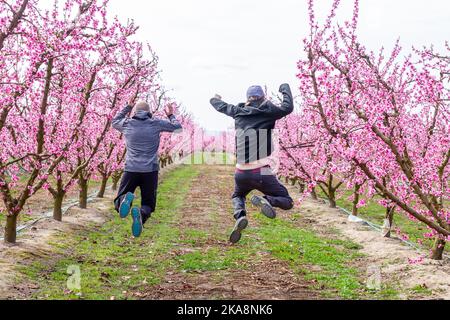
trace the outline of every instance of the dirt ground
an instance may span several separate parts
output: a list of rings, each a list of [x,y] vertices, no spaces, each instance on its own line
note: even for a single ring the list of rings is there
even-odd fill
[[[69,236],[84,230],[89,230],[94,229],[102,224],[109,219],[110,213],[112,194],[110,193],[103,199],[96,199],[95,205],[83,210],[76,207],[71,208],[63,218],[63,222],[59,222],[49,219],[42,220],[37,223],[30,229],[20,234],[16,245],[7,245],[0,241],[0,299],[26,299],[32,291],[36,289],[33,285],[30,285],[21,281],[19,272],[16,267],[30,265],[37,261],[41,261],[46,260],[51,266],[58,257],[54,255],[52,242],[54,242],[58,235],[64,234]]]
[[[300,206],[300,210],[304,219],[308,220],[314,229],[319,230],[325,228],[331,227],[337,230],[342,236],[355,242],[363,246],[362,253],[366,255],[363,268],[378,268],[381,272],[383,282],[388,283],[398,283],[402,288],[412,289],[419,286],[426,289],[433,291],[432,299],[450,299],[450,261],[447,257],[444,261],[435,261],[430,259],[426,259],[422,262],[418,264],[411,264],[410,261],[415,261],[424,256],[429,256],[429,252],[425,251],[418,251],[408,246],[397,239],[388,239],[383,237],[377,232],[368,227],[361,224],[356,224],[348,221],[348,217],[336,209],[331,209],[321,202],[307,199]]]
[[[207,272],[201,272],[193,274],[182,274],[169,272],[165,280],[156,289],[142,294],[141,298],[150,299],[213,299],[292,300],[309,300],[318,298],[319,294],[310,288],[312,284],[300,278],[294,274],[287,264],[272,258],[269,253],[260,252],[257,261],[249,261],[242,270],[234,270]],[[212,247],[224,250],[231,246],[227,241],[228,236],[226,232],[233,223],[230,195],[233,185],[232,177],[233,170],[228,167],[206,167],[193,183],[196,189],[191,189],[186,199],[189,199],[182,210],[182,215],[178,225],[180,230],[190,229],[201,230],[211,234],[216,234],[221,240],[213,240],[199,243],[194,247],[177,248],[176,254],[193,251],[205,251]],[[255,221],[250,222],[255,225]]]
[[[380,270],[382,283],[393,284],[399,288],[410,289],[419,287],[432,291],[432,295],[423,298],[431,299],[450,299],[450,260],[438,262],[426,259],[422,264],[412,264],[408,261],[429,253],[425,251],[419,252],[403,244],[398,240],[384,238],[379,234],[368,227],[349,222],[346,216],[334,209],[329,208],[321,202],[307,199],[294,209],[293,213],[299,213],[301,226],[313,230],[318,234],[327,234],[332,230],[338,238],[350,240],[362,246],[363,258],[359,259],[358,266],[362,275],[372,268]],[[274,259],[268,252],[258,252],[258,259],[247,261],[241,270],[230,270],[184,273],[169,270],[161,284],[149,288],[134,298],[143,299],[273,299],[308,300],[321,298],[320,292],[314,290],[311,283],[303,279],[293,272],[287,263]],[[43,220],[19,236],[19,241],[16,246],[10,247],[0,243],[0,298],[27,299],[36,288],[21,281],[16,266],[26,266],[37,260],[47,259],[49,263],[58,258],[54,256],[51,243],[61,232],[68,236],[82,231],[94,229],[101,225],[111,217],[111,203],[113,194],[109,193],[105,199],[98,199],[90,205],[91,209],[83,210],[71,208],[62,223],[49,220]],[[231,247],[227,240],[227,232],[232,224],[230,194],[232,187],[233,167],[206,167],[191,185],[196,186],[187,194],[177,226],[181,230],[200,230],[211,236],[205,241],[200,241],[192,245],[184,244],[176,247],[167,254],[176,255],[195,251],[204,252],[213,247],[223,251]],[[279,219],[288,219],[291,213],[282,212]],[[259,222],[251,220],[252,226],[257,226]],[[298,191],[291,189],[293,195]]]
[[[39,190],[34,196],[29,199],[23,211],[18,218],[18,228],[24,225],[28,225],[29,223],[46,215],[52,214],[53,206],[53,199],[49,192],[45,190]],[[70,190],[66,196],[67,201],[65,203],[70,202],[70,204],[76,204],[78,198],[78,194],[76,186]],[[89,195],[92,196],[96,195],[98,191],[98,183],[92,183],[89,191]],[[0,220],[0,238],[4,236],[5,221]]]
[[[48,264],[52,265],[58,257],[54,255],[52,244],[61,234],[68,236],[95,229],[111,218],[111,208],[115,193],[111,188],[107,188],[104,199],[96,198],[88,205],[88,209],[82,210],[75,206],[71,206],[64,215],[63,222],[57,222],[50,218],[44,218],[18,234],[18,239],[16,245],[7,245],[0,240],[0,299],[27,299],[33,291],[37,289],[34,285],[21,282],[21,275],[17,267],[30,265],[37,261],[47,260]],[[52,199],[45,190],[40,190],[29,202],[25,208],[31,212],[27,216],[30,221],[41,218],[46,213],[52,209]],[[70,203],[76,203],[78,194],[74,189],[67,194],[63,207]],[[161,170],[162,177],[178,166],[174,165]],[[95,184],[88,193],[92,196],[97,193]],[[5,228],[0,222],[0,238],[3,234]]]

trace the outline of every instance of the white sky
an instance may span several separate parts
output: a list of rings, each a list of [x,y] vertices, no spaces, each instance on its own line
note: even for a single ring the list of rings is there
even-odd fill
[[[133,18],[140,27],[138,39],[150,42],[160,59],[160,67],[166,88],[173,89],[172,95],[193,113],[199,124],[210,130],[224,130],[233,125],[232,120],[216,112],[209,104],[210,97],[219,92],[227,102],[234,103],[243,102],[247,88],[254,84],[267,85],[270,92],[276,92],[281,83],[289,82],[296,94],[296,63],[303,54],[301,41],[308,33],[307,0],[110,0],[111,12],[123,21]],[[450,38],[450,0],[360,0],[360,37],[369,48],[376,49],[382,46],[389,48],[399,36],[403,47],[408,50],[412,46],[435,44],[440,47]],[[316,0],[319,4],[316,10],[319,15],[327,14],[332,0]],[[351,17],[353,0],[342,0],[343,5],[340,10],[343,17]]]

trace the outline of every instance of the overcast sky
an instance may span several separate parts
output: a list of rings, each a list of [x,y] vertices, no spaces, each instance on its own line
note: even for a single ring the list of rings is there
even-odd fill
[[[140,27],[138,39],[150,42],[160,59],[160,67],[165,86],[173,90],[172,95],[193,113],[200,125],[211,130],[220,130],[228,128],[233,124],[229,118],[215,112],[209,104],[210,97],[219,92],[227,102],[234,103],[243,102],[247,88],[254,84],[267,85],[270,92],[276,92],[281,83],[290,82],[296,94],[296,63],[302,55],[301,41],[308,33],[307,0],[110,0],[112,15],[118,15],[121,20],[134,19]],[[408,50],[413,45],[419,46],[433,43],[440,46],[450,38],[450,0],[361,0],[360,37],[369,48],[391,47],[399,36],[403,47]],[[341,17],[351,17],[353,0],[342,0],[343,6],[340,11]],[[318,0],[317,14],[325,15],[329,10],[331,0]]]

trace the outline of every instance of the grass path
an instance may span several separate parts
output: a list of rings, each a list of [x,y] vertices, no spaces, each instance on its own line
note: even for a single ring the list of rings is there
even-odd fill
[[[52,244],[55,254],[54,263],[40,261],[22,268],[23,277],[20,281],[30,283],[35,289],[29,298],[58,299],[309,299],[330,298],[334,299],[391,298],[393,293],[389,291],[371,292],[365,289],[365,272],[358,269],[358,260],[363,259],[358,244],[343,240],[331,230],[314,231],[305,224],[298,208],[290,212],[280,212],[279,219],[272,221],[262,217],[255,209],[250,208],[250,227],[239,244],[234,246],[228,243],[228,236],[233,226],[230,196],[233,185],[233,168],[221,166],[183,166],[166,175],[160,187],[157,212],[147,225],[141,238],[133,239],[130,234],[131,219],[119,220],[111,205],[109,221],[95,230],[90,229],[73,236],[61,236]],[[68,269],[72,265],[81,269],[81,291],[71,291],[67,289]]]

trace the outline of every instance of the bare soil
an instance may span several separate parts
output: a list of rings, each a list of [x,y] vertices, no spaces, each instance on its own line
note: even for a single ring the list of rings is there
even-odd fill
[[[188,273],[169,272],[162,284],[142,294],[140,298],[165,300],[170,299],[195,300],[200,299],[277,300],[310,300],[319,298],[319,293],[311,289],[312,283],[306,281],[294,273],[286,263],[272,258],[269,253],[260,252],[256,261],[246,261],[242,269]],[[213,247],[223,251],[230,247],[227,231],[234,225],[231,202],[231,193],[233,186],[233,168],[216,166],[206,166],[192,184],[196,188],[189,191],[178,225],[179,230],[191,229],[203,231],[219,240],[209,240],[197,243],[195,247],[190,247],[177,248],[175,254],[197,251],[204,252]],[[250,222],[255,226],[254,220]]]
[[[38,261],[48,263],[48,265],[54,265],[56,261],[61,256],[55,255],[53,243],[57,241],[58,237],[62,234],[69,237],[82,231],[93,230],[101,225],[110,218],[112,194],[108,194],[107,198],[101,199],[97,199],[94,204],[85,210],[80,209],[76,207],[71,208],[64,217],[62,222],[58,222],[51,219],[45,219],[38,222],[30,229],[19,235],[17,244],[13,245],[7,245],[0,241],[0,299],[27,299],[32,292],[37,289],[36,285],[22,282],[20,270],[16,267],[24,267],[32,264]]]
[[[419,287],[431,291],[430,295],[424,295],[423,299],[450,299],[450,260],[438,262],[427,259],[421,264],[411,264],[409,260],[428,255],[428,251],[418,251],[394,239],[386,239],[368,227],[349,222],[346,216],[334,209],[329,208],[321,202],[306,199],[290,213],[280,212],[280,219],[289,219],[291,214],[300,214],[299,227],[315,231],[319,235],[338,237],[343,240],[350,240],[361,245],[364,256],[356,262],[363,278],[369,268],[378,267],[381,271],[383,283],[393,286],[403,292]],[[161,284],[157,286],[149,286],[147,291],[136,293],[135,299],[273,299],[308,300],[321,298],[320,292],[312,289],[313,284],[294,273],[287,263],[274,259],[268,252],[257,252],[258,259],[248,259],[244,261],[241,269],[184,273],[176,270],[169,270]],[[0,299],[26,299],[37,289],[35,285],[24,283],[16,266],[28,266],[37,261],[47,261],[51,266],[59,257],[55,255],[52,244],[58,235],[63,234],[68,237],[86,230],[94,230],[110,219],[113,194],[108,192],[105,199],[96,199],[86,211],[75,207],[69,210],[62,223],[49,220],[40,221],[31,229],[21,234],[17,246],[8,246],[0,242]],[[177,227],[181,230],[189,229],[202,231],[209,235],[204,241],[199,241],[192,245],[185,244],[177,246],[168,254],[173,256],[189,252],[205,252],[213,247],[224,252],[231,246],[228,242],[228,232],[233,225],[232,210],[230,196],[233,186],[233,167],[205,166],[192,184],[193,188],[186,196],[180,218],[177,222]],[[291,188],[292,195],[298,194],[297,189]],[[257,221],[251,220],[251,227],[258,225]],[[400,297],[406,299],[411,296],[406,294]],[[35,200],[38,210],[40,200]]]
[[[36,194],[29,199],[22,212],[18,218],[18,227],[25,225],[27,225],[31,222],[44,216],[52,213],[53,207],[53,198],[48,191],[44,190],[39,190]],[[70,189],[65,198],[66,199],[65,203],[69,203],[68,202],[76,204],[78,200],[78,193],[76,183],[74,187]],[[98,182],[92,182],[89,191],[89,195],[98,193]],[[5,223],[4,219],[0,219],[0,237],[3,237],[4,233]],[[0,214],[4,214],[0,210]]]
[[[430,252],[423,250],[419,251],[409,246],[397,239],[384,238],[381,234],[375,231],[368,226],[348,221],[348,217],[337,209],[331,209],[321,202],[310,199],[306,199],[299,207],[304,222],[306,221],[317,233],[325,229],[332,228],[337,231],[341,238],[348,239],[359,244],[364,248],[360,251],[366,256],[361,263],[361,272],[373,268],[380,268],[383,283],[390,283],[404,290],[410,290],[420,287],[432,292],[426,299],[450,299],[450,260],[438,261],[425,258],[423,262],[414,265],[411,261],[417,261],[429,256]],[[402,299],[408,296],[401,296]],[[294,187],[291,192],[295,192]]]

